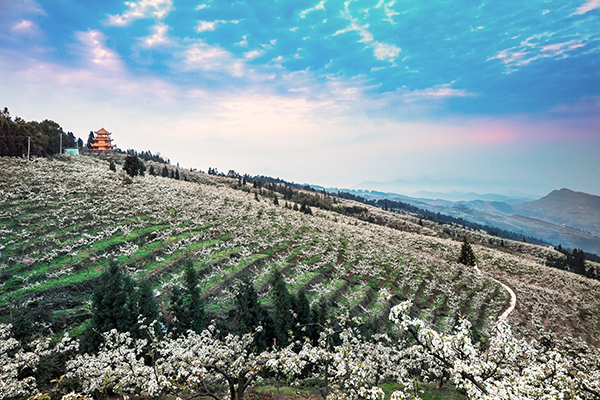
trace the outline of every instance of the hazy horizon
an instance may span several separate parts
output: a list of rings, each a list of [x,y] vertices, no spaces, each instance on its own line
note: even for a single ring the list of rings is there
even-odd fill
[[[52,119],[85,141],[90,131],[107,128],[119,148],[156,151],[185,167],[266,175],[328,187],[353,188],[366,182],[411,181],[427,177],[431,182],[418,190],[496,193],[522,192],[538,196],[563,187],[600,196],[600,69],[599,1],[530,1],[525,3],[372,1],[222,2],[205,1],[155,0],[88,2],[39,0],[0,2],[0,105],[26,120]]]

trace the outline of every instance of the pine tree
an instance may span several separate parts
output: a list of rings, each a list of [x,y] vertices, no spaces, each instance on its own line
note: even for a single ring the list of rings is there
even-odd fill
[[[120,332],[129,332],[138,316],[132,315],[129,299],[129,294],[133,292],[134,288],[134,283],[131,278],[122,274],[117,264],[113,261],[110,265],[109,270],[103,273],[99,279],[99,284],[97,289],[93,296],[92,307],[92,316],[90,324],[84,333],[82,340],[81,347],[81,352],[95,352],[99,347],[102,340],[101,333],[115,329]]]
[[[294,310],[297,316],[296,320],[297,324],[294,328],[294,332],[296,340],[301,340],[304,336],[308,337],[312,337],[312,326],[310,325],[312,322],[311,318],[310,305],[306,296],[306,293],[302,287],[297,294],[295,309]]]
[[[274,308],[273,315],[273,332],[277,347],[282,348],[289,344],[289,339],[288,332],[292,330],[293,326],[293,319],[290,310],[292,310],[292,300],[282,276],[281,272],[277,269],[273,269],[269,281],[271,288],[271,297]]]
[[[110,160],[109,169],[110,170],[114,172],[116,172],[116,166],[113,160]]]
[[[257,326],[262,325],[263,330],[254,334],[254,345],[256,350],[260,352],[267,348],[267,326],[269,323],[265,319],[265,315],[268,315],[259,302],[257,293],[254,287],[248,278],[243,278],[238,288],[235,298],[235,303],[237,311],[238,333],[245,334],[254,332]]]
[[[130,297],[130,309],[131,315],[137,318],[141,316],[145,318],[144,324],[148,325],[159,318],[158,307],[155,300],[151,284],[149,280],[145,279],[138,283],[138,288]],[[147,334],[147,332],[139,329],[139,325],[136,319],[131,329],[132,337],[139,338],[151,339]],[[156,327],[155,334],[160,336],[161,332],[157,325]]]
[[[134,176],[138,175],[138,174],[140,167],[140,160],[134,155],[127,155],[123,166],[123,170],[125,170],[127,174],[133,178]]]
[[[476,261],[474,253],[469,243],[468,242],[466,237],[465,237],[462,244],[461,248],[461,252],[457,262],[469,266],[474,266],[476,265]]]
[[[94,141],[95,137],[94,132],[92,131],[90,131],[86,147],[89,149],[92,149],[93,147],[92,145]]]
[[[165,166],[164,166],[161,173],[161,176],[166,178],[167,177],[169,176],[169,171],[167,167]]]
[[[149,175],[154,176],[155,174],[154,166],[152,164],[149,169]]]
[[[178,169],[175,170],[175,174],[174,178],[177,180],[180,180],[180,175]]]
[[[312,321],[315,325],[313,326],[312,335],[312,341],[316,344],[319,338],[320,333],[327,324],[328,308],[326,299],[322,297],[319,301],[313,308],[311,311]]]
[[[146,167],[142,160],[138,159],[138,172],[139,176],[145,176]]]
[[[197,275],[192,263],[189,261],[185,264],[184,277],[184,281],[185,291],[183,305],[184,303],[183,323],[186,329],[190,329],[198,333],[199,333],[203,330],[205,314],[204,307],[200,295]]]
[[[276,206],[280,205],[279,204],[278,198],[276,194],[274,196],[273,204]]]
[[[169,304],[168,309],[171,313],[173,318],[169,327],[169,330],[174,333],[176,337],[180,335],[185,333],[186,327],[184,322],[185,314],[184,298],[182,292],[178,286],[174,286],[171,290],[169,298]]]

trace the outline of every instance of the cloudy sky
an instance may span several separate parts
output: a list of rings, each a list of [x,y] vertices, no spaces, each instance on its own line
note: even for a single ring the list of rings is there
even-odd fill
[[[106,127],[119,147],[158,152],[185,167],[228,169],[332,187],[369,187],[364,181],[399,182],[388,187],[402,193],[402,181],[413,189],[508,193],[513,190],[538,195],[563,187],[600,195],[600,0],[450,1],[354,0],[191,1],[183,0],[0,0],[0,105],[26,120],[52,119],[85,141],[90,131]]]

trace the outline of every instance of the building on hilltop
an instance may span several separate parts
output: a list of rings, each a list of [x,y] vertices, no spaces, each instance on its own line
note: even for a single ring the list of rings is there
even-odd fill
[[[115,147],[111,144],[112,140],[110,137],[110,133],[103,128],[95,132],[94,139],[92,145],[92,153],[112,153]]]

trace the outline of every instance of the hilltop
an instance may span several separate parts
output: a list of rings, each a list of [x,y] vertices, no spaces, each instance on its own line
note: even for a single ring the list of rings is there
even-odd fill
[[[563,256],[553,249],[498,238],[458,227],[423,221],[409,214],[394,213],[344,199],[325,199],[336,206],[330,210],[312,207],[312,215],[292,209],[299,193],[292,193],[275,205],[273,187],[255,187],[234,178],[221,177],[178,169],[181,180],[152,176],[136,177],[131,184],[124,184],[120,173],[123,155],[39,158],[31,162],[16,158],[0,158],[0,301],[4,318],[11,308],[27,307],[48,318],[38,321],[39,329],[72,329],[76,334],[89,315],[89,301],[97,277],[107,269],[110,260],[116,258],[121,269],[133,277],[150,277],[159,301],[164,302],[169,288],[181,281],[181,265],[191,259],[199,277],[208,314],[225,329],[235,328],[235,317],[230,312],[236,285],[242,277],[249,277],[258,290],[259,298],[268,306],[270,289],[266,277],[272,268],[280,269],[292,293],[304,288],[311,304],[323,297],[337,314],[344,311],[382,322],[387,316],[375,293],[384,287],[398,300],[412,299],[420,316],[444,332],[452,328],[461,317],[469,318],[477,329],[485,333],[488,317],[495,317],[509,306],[509,293],[494,279],[511,287],[517,295],[517,305],[508,320],[524,334],[533,331],[537,322],[554,331],[581,337],[594,344],[600,339],[600,282],[545,266],[547,258]],[[466,235],[472,243],[479,269],[457,264],[461,241]],[[167,165],[147,161],[147,167],[163,168]],[[109,170],[110,159],[117,164],[117,173]]]
[[[531,217],[546,221],[555,224],[567,225],[592,232],[600,237],[600,197],[582,192],[577,192],[564,188],[562,189],[553,191],[546,196],[538,200],[521,204],[515,207],[516,211],[525,216]]]
[[[416,198],[396,194],[371,191],[347,191],[366,199],[379,202],[384,199],[403,202],[434,213],[438,213],[482,225],[482,229],[489,232],[493,229],[501,229],[512,234],[514,240],[518,237],[541,244],[549,244],[574,249],[578,248],[597,256],[600,252],[600,197],[563,188],[555,191],[538,200],[511,198],[491,195],[477,196],[478,199],[453,201],[433,197],[427,198]]]

